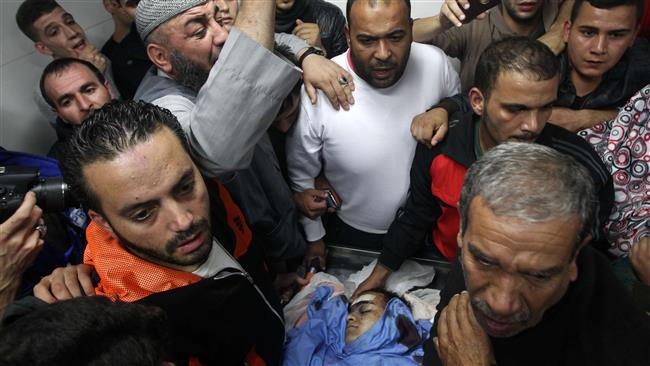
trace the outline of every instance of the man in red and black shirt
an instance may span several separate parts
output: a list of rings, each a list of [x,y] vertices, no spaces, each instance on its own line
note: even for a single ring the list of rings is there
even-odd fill
[[[428,233],[437,249],[447,260],[453,260],[456,255],[459,222],[458,203],[465,172],[484,152],[497,145],[507,141],[533,142],[552,147],[574,158],[588,169],[596,186],[600,203],[599,215],[601,222],[610,214],[613,198],[613,189],[611,177],[598,156],[586,142],[565,129],[546,123],[556,99],[559,82],[558,60],[547,47],[536,41],[517,37],[502,40],[491,45],[482,55],[477,66],[475,85],[468,93],[472,110],[451,119],[449,132],[445,141],[431,148],[422,144],[418,145],[410,173],[410,192],[406,203],[398,212],[385,237],[379,262],[368,279],[361,284],[355,294],[367,289],[383,286],[391,272],[399,269],[403,261],[423,247]],[[596,238],[602,237],[599,233],[593,233]]]

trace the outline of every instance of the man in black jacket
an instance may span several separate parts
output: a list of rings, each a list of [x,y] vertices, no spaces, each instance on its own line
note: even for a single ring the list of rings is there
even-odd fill
[[[575,132],[614,118],[618,111],[637,91],[650,82],[650,44],[644,39],[635,40],[639,29],[645,1],[639,0],[576,0],[573,7],[570,20],[565,26],[564,40],[566,44],[566,51],[559,55],[561,63],[560,73],[561,77],[558,98],[549,121]]]
[[[460,201],[461,229],[457,236],[460,253],[441,295],[430,341],[426,342],[424,365],[484,366],[491,365],[647,365],[650,361],[650,349],[646,346],[650,333],[650,318],[634,305],[628,293],[616,279],[606,259],[587,244],[591,238],[597,213],[593,184],[585,167],[569,156],[539,144],[506,143],[493,148],[474,164],[466,174]]]

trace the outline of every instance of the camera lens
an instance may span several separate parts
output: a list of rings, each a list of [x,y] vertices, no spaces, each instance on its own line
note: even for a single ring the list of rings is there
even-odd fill
[[[69,191],[68,186],[61,177],[56,177],[54,178],[40,179],[40,182],[31,189],[36,194],[38,206],[43,209],[44,212],[60,212],[65,210],[68,206],[68,199],[67,195]]]

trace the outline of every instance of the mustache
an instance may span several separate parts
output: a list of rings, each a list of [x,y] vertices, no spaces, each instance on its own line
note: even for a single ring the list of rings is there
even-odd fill
[[[199,232],[209,229],[210,227],[206,218],[202,218],[190,224],[192,225],[185,231],[180,232],[172,239],[167,243],[165,247],[166,251],[170,254],[174,253],[179,246],[186,241],[194,236]]]
[[[534,133],[526,133],[519,135],[511,137],[517,140],[528,141],[536,140],[539,135]]]
[[[507,324],[514,323],[523,323],[528,321],[531,317],[530,309],[527,307],[518,313],[508,316],[502,316],[495,313],[486,302],[479,298],[474,297],[470,300],[474,309],[478,310],[484,315],[489,318],[498,322]]]
[[[397,63],[391,61],[375,60],[374,62],[370,63],[370,67],[373,69],[386,69],[395,68],[397,67]]]

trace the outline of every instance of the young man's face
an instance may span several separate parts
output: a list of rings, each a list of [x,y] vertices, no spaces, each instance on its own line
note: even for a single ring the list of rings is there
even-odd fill
[[[381,317],[386,307],[386,300],[383,294],[370,291],[361,294],[350,307],[347,319],[345,337],[346,345],[351,343],[371,328]]]
[[[72,15],[68,13],[61,7],[57,7],[53,11],[38,18],[33,24],[37,34],[38,40],[35,44],[37,51],[44,54],[52,56],[53,58],[72,57],[77,58],[86,51],[88,47],[93,47],[87,40],[84,32],[80,25],[75,21]]]
[[[628,48],[633,45],[638,28],[636,17],[636,7],[632,5],[624,5],[606,9],[597,8],[585,1],[581,6],[577,16],[573,23],[569,22],[565,25],[564,39],[567,44],[567,52],[574,71],[579,75],[588,79],[594,78],[599,79],[617,64]]]
[[[510,337],[538,324],[541,320],[546,310],[558,302],[565,294],[571,281],[577,280],[578,272],[575,258],[572,254],[580,228],[578,218],[568,219],[562,218],[533,223],[509,217],[495,215],[479,196],[470,203],[468,225],[464,235],[458,234],[458,244],[462,251],[461,262],[464,272],[466,287],[469,293],[475,316],[487,334],[493,337]]]
[[[212,244],[209,208],[209,199],[206,187],[198,170],[176,136],[170,129],[163,127],[147,141],[139,144],[110,161],[98,161],[83,167],[83,173],[89,188],[98,196],[103,214],[90,210],[92,219],[112,233],[131,252],[149,261],[187,272],[195,271],[208,257]]]
[[[80,125],[88,116],[94,110],[100,108],[113,99],[112,95],[108,82],[101,83],[95,74],[83,64],[74,63],[60,73],[53,73],[47,76],[44,81],[44,88],[45,92],[54,105],[54,109],[58,116],[66,123],[74,125]]]
[[[505,10],[508,15],[516,22],[520,23],[524,23],[536,18],[541,11],[544,3],[544,0],[505,0],[502,2]]]
[[[370,6],[368,0],[354,2],[350,10],[350,29],[345,31],[350,49],[350,54],[356,73],[364,80],[374,87],[379,88],[385,88],[394,85],[401,77],[408,63],[412,39],[411,22],[409,15],[409,10],[404,1],[399,0],[389,2],[379,1]]]
[[[559,81],[559,75],[548,80],[536,80],[537,78],[527,74],[513,71],[506,71],[500,73],[487,100],[477,88],[471,88],[470,93],[470,100],[475,113],[481,116],[480,138],[482,147],[486,150],[507,141],[530,142],[535,141],[543,129],[550,116],[553,104],[557,96]]]
[[[126,0],[103,0],[104,6],[107,11],[116,19],[123,24],[132,24],[135,19],[137,7],[137,2]]]
[[[131,21],[132,22],[135,20],[137,7],[137,1],[121,0],[119,0],[120,5],[122,6],[124,11],[128,17]]]
[[[228,31],[231,29],[237,16],[238,12],[238,5],[237,0],[216,0],[215,2],[218,8],[216,15],[216,21],[223,27]]]

